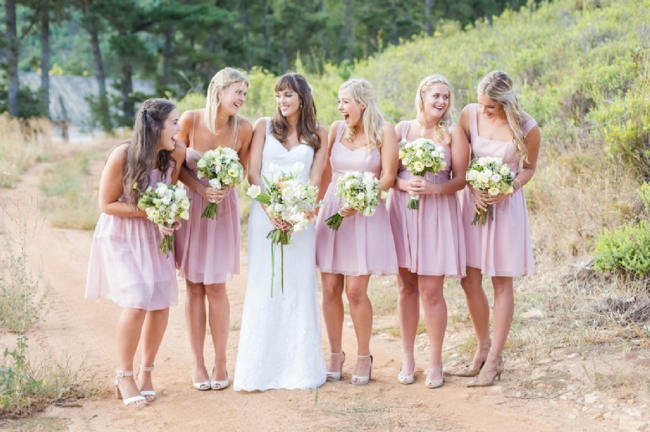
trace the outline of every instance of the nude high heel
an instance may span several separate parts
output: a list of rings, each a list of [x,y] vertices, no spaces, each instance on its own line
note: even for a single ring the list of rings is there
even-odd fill
[[[345,361],[345,353],[346,352],[342,351],[337,353],[333,352],[332,351],[331,355],[342,355],[343,359],[340,364],[339,369],[338,371],[331,371],[327,370],[326,373],[326,380],[329,381],[337,381],[341,380],[342,376],[342,371],[343,365]]]
[[[366,376],[362,376],[354,374],[352,375],[351,380],[350,382],[355,385],[366,385],[369,381],[371,378],[372,374],[373,356],[370,354],[366,355],[357,355],[357,358],[370,358],[370,363],[369,374]]]

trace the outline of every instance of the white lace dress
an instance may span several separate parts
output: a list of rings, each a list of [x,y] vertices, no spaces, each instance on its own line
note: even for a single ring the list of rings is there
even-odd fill
[[[248,270],[247,289],[243,308],[240,335],[233,387],[237,390],[249,391],[275,389],[311,389],[322,385],[326,378],[326,370],[321,348],[320,313],[317,298],[317,289],[315,265],[315,236],[313,226],[292,235],[291,244],[284,247],[284,294],[281,289],[280,250],[276,248],[274,293],[271,298],[271,242],[266,237],[272,226],[259,203],[253,201],[248,224]],[[305,144],[300,144],[289,151],[269,132],[270,120],[267,119],[267,130],[262,159],[262,175],[268,176],[270,164],[276,164],[283,170],[288,170],[296,162],[304,163],[303,180],[307,182],[314,155],[313,149]]]

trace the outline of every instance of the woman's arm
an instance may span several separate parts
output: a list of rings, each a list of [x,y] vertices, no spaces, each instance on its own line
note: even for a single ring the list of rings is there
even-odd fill
[[[238,154],[239,152],[240,161],[244,167],[245,173],[248,168],[251,146],[251,142],[253,134],[253,129],[250,122],[244,118],[240,118],[240,128],[238,138],[239,144],[238,142],[239,147]]]
[[[398,149],[397,138],[394,127],[388,123],[384,123],[382,126],[382,145],[380,150],[382,167],[381,174],[379,181],[378,189],[385,191],[391,188],[395,182],[398,165]]]
[[[393,187],[398,190],[408,192],[409,190],[409,180],[405,180],[397,176],[395,183]],[[395,129],[396,137],[402,137],[402,129],[405,125],[406,121],[401,121],[396,125]],[[398,155],[399,153],[399,144],[398,146]],[[399,168],[399,161],[398,166]]]
[[[320,139],[320,145],[314,156],[310,172],[309,179],[311,183],[316,186],[320,185],[324,169],[326,164],[329,151],[329,147],[327,138],[328,134],[326,129],[322,127],[319,127],[317,133]]]
[[[263,116],[256,121],[252,137],[248,159],[248,180],[250,185],[259,185],[264,191],[264,185],[261,177],[262,157],[266,133],[267,121]]]
[[[114,149],[109,156],[100,178],[98,200],[99,207],[102,212],[111,215],[123,217],[146,217],[146,213],[134,205],[124,202],[118,201],[123,192],[123,173],[127,158],[127,151],[128,145],[124,144]]]
[[[327,190],[332,179],[332,172],[330,160],[331,152],[334,141],[335,141],[339,125],[339,121],[334,121],[330,127],[327,139],[325,149],[326,149],[324,161],[324,168],[320,180],[319,189],[319,193],[317,199],[318,202],[323,199]]]

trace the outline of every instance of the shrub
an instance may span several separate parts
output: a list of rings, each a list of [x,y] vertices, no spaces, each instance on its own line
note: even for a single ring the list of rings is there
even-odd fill
[[[645,220],[636,225],[628,225],[610,232],[607,228],[598,235],[595,242],[594,261],[594,268],[601,271],[605,271],[631,273],[641,276],[650,275],[650,222]]]
[[[6,242],[4,254],[0,260],[2,271],[0,275],[0,325],[13,332],[22,333],[26,331],[38,321],[44,310],[45,299],[42,293],[41,280],[40,275],[33,273],[29,267],[24,239],[18,248],[10,242]]]

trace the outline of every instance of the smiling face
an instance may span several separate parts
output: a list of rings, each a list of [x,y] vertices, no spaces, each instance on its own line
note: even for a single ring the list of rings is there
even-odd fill
[[[338,110],[342,115],[347,126],[351,128],[355,127],[361,123],[364,111],[366,107],[363,105],[355,101],[351,93],[348,89],[345,88],[338,91]]]
[[[298,114],[301,108],[301,104],[302,102],[298,93],[289,87],[284,88],[276,92],[276,101],[277,107],[282,116],[286,118],[294,116]]]
[[[229,116],[236,115],[245,102],[247,93],[248,85],[245,81],[238,81],[220,90],[219,95],[220,104],[219,106],[223,111],[223,112]]]
[[[438,119],[442,118],[449,108],[450,104],[450,91],[448,86],[442,83],[435,83],[421,93],[422,105],[422,113],[425,117],[430,118]]]
[[[502,104],[490,98],[484,94],[478,94],[478,104],[480,112],[482,115],[488,118],[505,117],[505,113]]]
[[[175,149],[176,143],[175,139],[173,137],[180,131],[180,127],[178,122],[179,116],[177,110],[174,108],[168,115],[163,124],[162,129],[160,133],[160,149],[163,150],[172,151]]]

